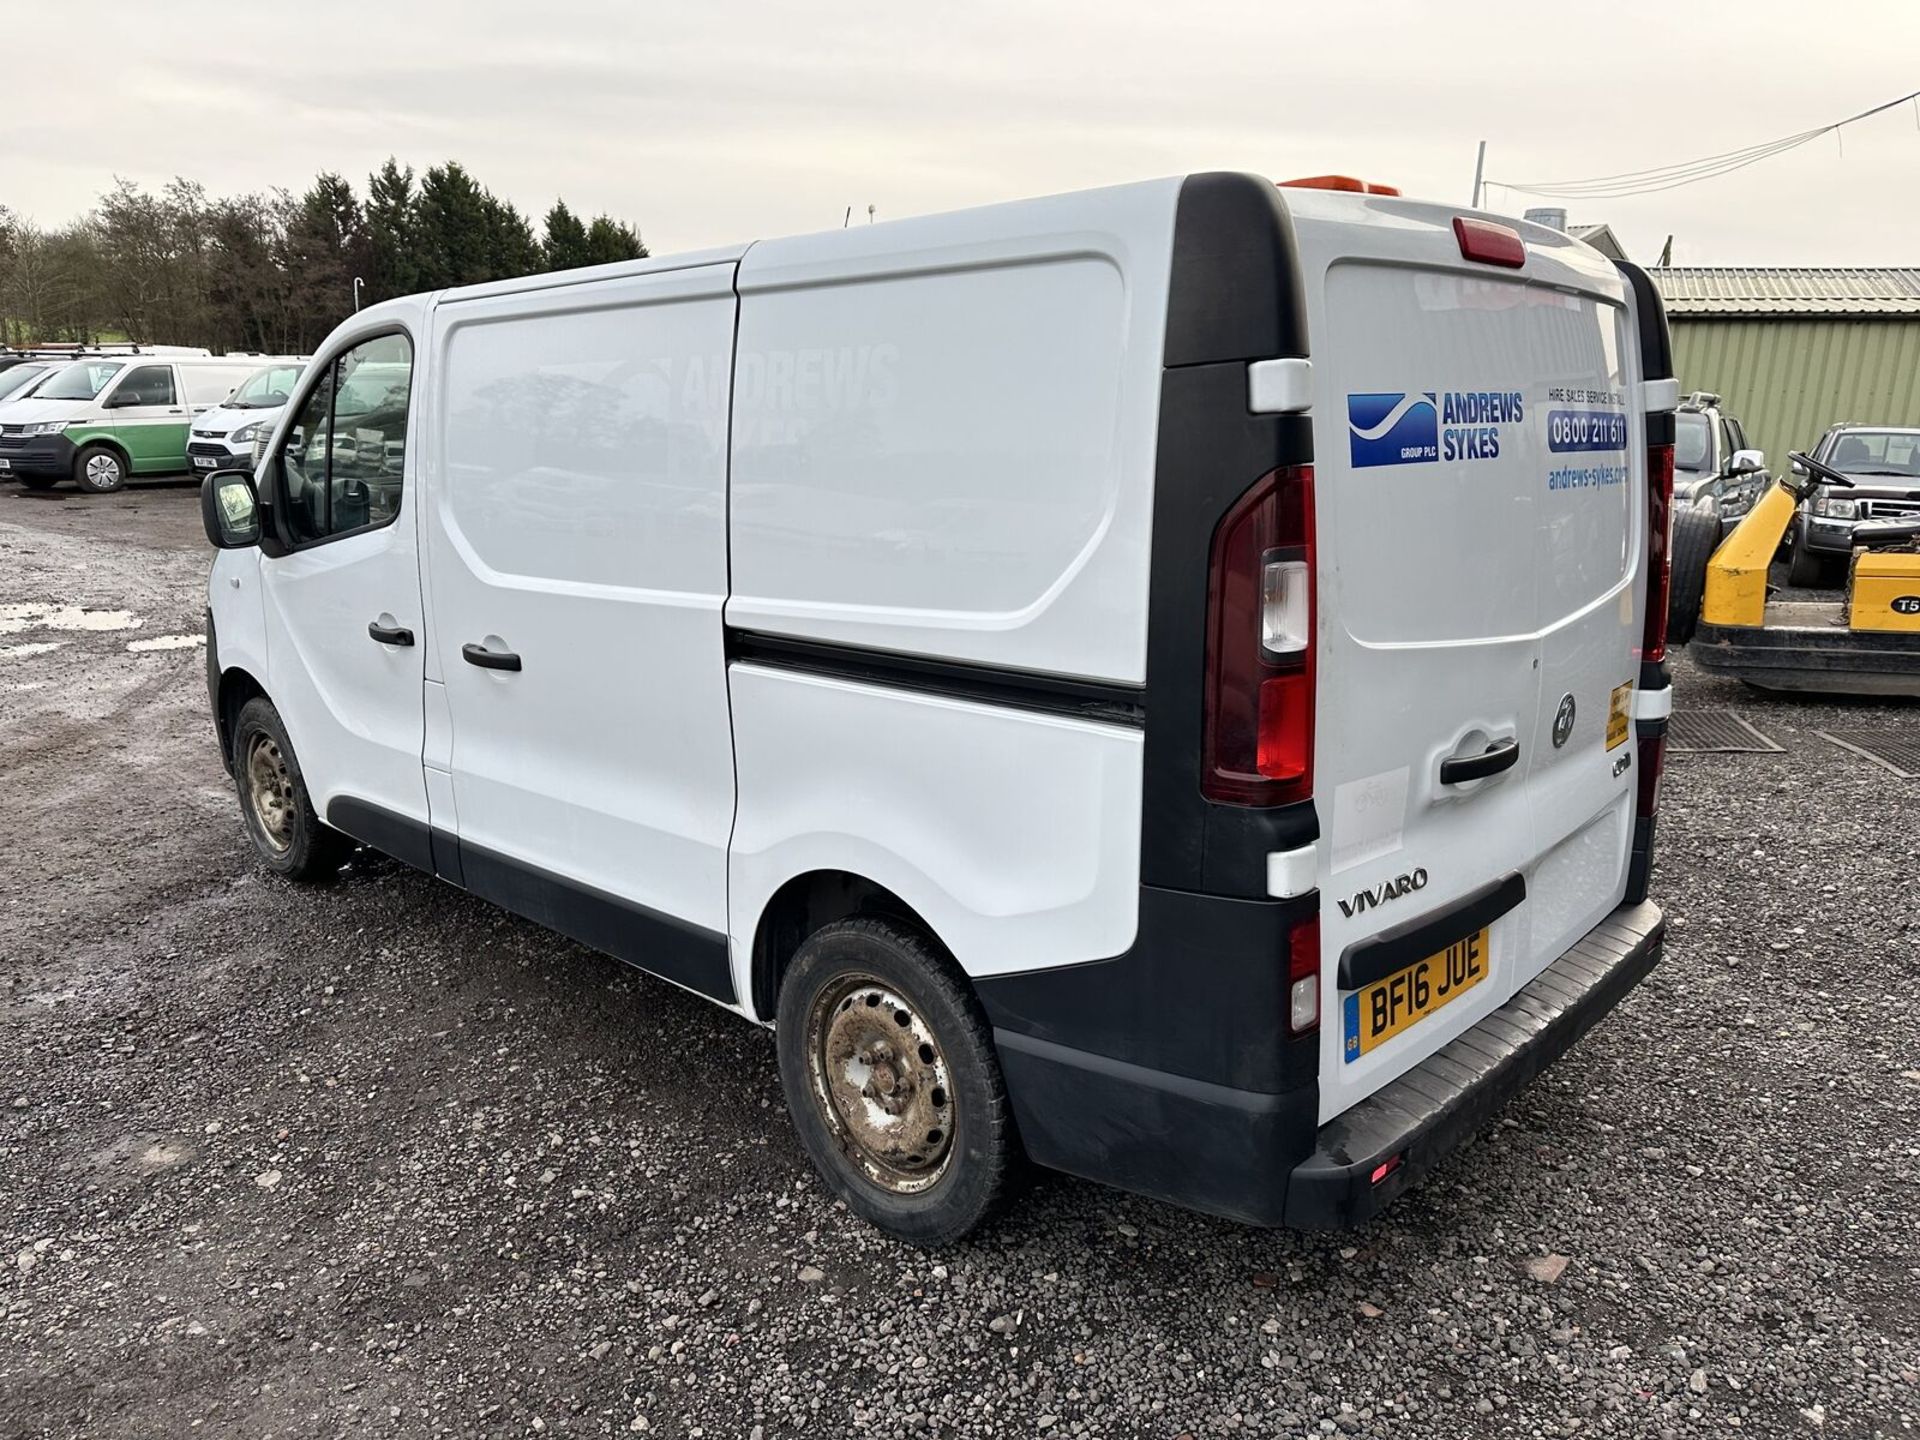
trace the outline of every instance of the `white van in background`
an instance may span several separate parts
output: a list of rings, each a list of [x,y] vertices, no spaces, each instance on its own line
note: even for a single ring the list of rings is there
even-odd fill
[[[330,337],[294,395],[257,472],[208,478],[210,699],[249,835],[271,870],[320,876],[361,841],[761,1022],[774,1024],[790,1111],[813,1161],[855,1212],[917,1244],[949,1242],[989,1214],[1020,1158],[1254,1224],[1347,1225],[1377,1213],[1610,1009],[1658,959],[1664,920],[1647,898],[1668,700],[1663,641],[1675,386],[1662,307],[1646,276],[1556,231],[1372,191],[1281,188],[1251,175],[1205,174],[398,299],[360,312]]]
[[[224,401],[194,417],[187,446],[188,459],[194,470],[251,469],[256,442],[269,436],[305,368],[308,356],[270,362],[247,377]]]

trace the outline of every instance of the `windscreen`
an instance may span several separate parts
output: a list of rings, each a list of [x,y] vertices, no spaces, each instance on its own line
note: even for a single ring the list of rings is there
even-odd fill
[[[114,376],[124,367],[122,362],[112,361],[85,360],[72,363],[34,394],[36,399],[89,401],[96,398]]]
[[[286,404],[305,367],[298,364],[269,366],[255,371],[235,392],[227,403],[231,408],[247,409],[270,408]]]
[[[1706,471],[1711,465],[1711,429],[1707,416],[1695,413],[1681,413],[1676,419],[1675,469],[1697,473]]]

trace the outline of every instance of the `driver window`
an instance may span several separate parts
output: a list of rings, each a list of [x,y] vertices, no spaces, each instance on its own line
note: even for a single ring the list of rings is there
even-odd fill
[[[282,471],[288,529],[296,546],[392,522],[401,505],[411,374],[411,348],[404,335],[386,335],[363,343],[337,357],[303,405],[282,449]]]
[[[175,390],[171,367],[163,364],[136,367],[122,382],[114,397],[116,405],[125,407],[175,404]]]

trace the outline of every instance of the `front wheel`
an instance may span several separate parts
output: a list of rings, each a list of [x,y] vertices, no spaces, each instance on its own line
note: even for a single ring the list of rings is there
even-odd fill
[[[123,456],[111,447],[103,444],[95,444],[82,448],[75,460],[74,479],[81,490],[93,494],[105,494],[117,491],[125,486],[127,478],[127,465]]]
[[[952,963],[914,930],[879,918],[858,918],[827,925],[807,938],[783,980],[777,1016],[778,1057],[785,1096],[803,1147],[832,1190],[856,1212],[881,1229],[913,1245],[938,1248],[958,1240],[983,1223],[1003,1201],[1020,1150],[988,1024]]]
[[[1810,550],[1804,540],[1793,549],[1788,574],[1788,583],[1794,587],[1807,588],[1830,588],[1837,583],[1836,566],[1826,558]]]
[[[294,880],[316,880],[332,875],[346,859],[352,843],[318,819],[292,748],[275,707],[261,696],[243,705],[235,725],[233,739],[233,771],[246,830],[260,859],[274,872]]]

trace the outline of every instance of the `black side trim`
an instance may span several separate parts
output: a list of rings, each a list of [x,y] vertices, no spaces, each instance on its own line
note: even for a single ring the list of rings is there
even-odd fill
[[[1671,337],[1663,301],[1656,286],[1644,269],[1630,261],[1615,262],[1632,291],[1636,314],[1642,376],[1646,381],[1674,378]]]
[[[1305,288],[1292,223],[1278,188],[1257,176],[1203,173],[1185,179],[1176,213],[1153,498],[1142,829],[1142,881],[1149,886],[1251,898],[1266,896],[1266,854],[1299,848],[1319,838],[1312,803],[1266,808],[1212,804],[1201,789],[1208,566],[1212,535],[1224,513],[1258,480],[1279,467],[1312,462],[1312,422],[1306,415],[1255,415],[1248,412],[1247,360],[1307,355]]]
[[[328,825],[371,847],[416,868],[432,873],[434,869],[429,828],[425,823],[390,811],[354,797],[338,797],[329,804],[325,818]]]
[[[1483,1021],[1417,1066],[1321,1127],[1313,1155],[1291,1172],[1284,1213],[1285,1224],[1300,1228],[1333,1228],[1358,1224],[1376,1215],[1491,1119],[1510,1098],[1603,1018],[1659,962],[1666,925],[1658,907],[1643,903],[1621,906]],[[1375,1184],[1374,1171],[1397,1156],[1399,1164]]]
[[[1636,817],[1625,897],[1625,904],[1636,905],[1645,901],[1649,895],[1652,870],[1655,858],[1655,844],[1657,829],[1657,817]]]
[[[1183,183],[1177,208],[1163,364],[1174,367],[1223,361],[1306,355],[1305,308],[1298,302],[1304,291],[1291,222],[1278,188],[1263,178],[1246,173],[1212,172],[1189,175]]]
[[[1318,913],[1318,892],[1293,900],[1245,900],[1142,887],[1136,940],[1116,957],[1043,970],[979,977],[973,987],[995,1029],[1131,1063],[1157,1072],[1250,1091],[1276,1092],[1303,1086],[1317,1095],[1318,1037],[1289,1040],[1287,957],[1293,928]]]
[[[444,829],[436,827],[431,830],[430,841],[433,873],[439,878],[462,888],[466,888],[460,841],[456,835]]]
[[[1246,1224],[1272,1226],[1282,1222],[1288,1173],[1312,1153],[1317,1115],[1317,1087],[1309,1086],[1276,1095],[1247,1092],[1170,1075],[1008,1031],[995,1030],[996,1046],[1024,1151],[1036,1164]]]
[[[449,833],[361,801],[342,797],[328,806],[327,823],[358,840],[417,868],[464,885],[467,890],[529,920],[651,973],[729,1005],[735,1003],[727,936],[461,840]]]
[[[1512,872],[1437,910],[1423,914],[1349,947],[1340,958],[1338,976],[1339,989],[1350,990],[1379,981],[1496,921],[1522,903],[1526,894],[1525,878],[1518,872]]]
[[[458,851],[467,889],[523,917],[661,977],[728,1005],[735,1003],[727,936],[462,841]]]
[[[793,638],[730,628],[727,632],[728,660],[957,699],[1136,727],[1144,724],[1144,691],[1122,684],[874,650],[843,644]]]

